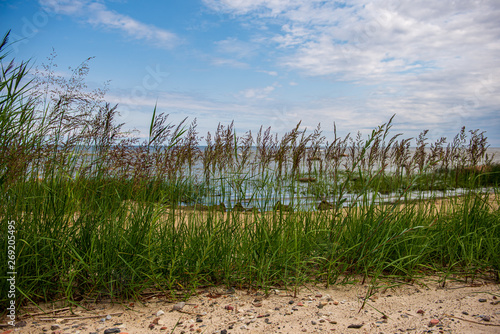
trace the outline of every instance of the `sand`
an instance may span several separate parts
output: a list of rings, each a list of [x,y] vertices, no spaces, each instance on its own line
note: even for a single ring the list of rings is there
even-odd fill
[[[116,303],[103,301],[84,305],[87,309],[77,308],[55,312],[53,317],[41,314],[30,316],[25,312],[34,313],[41,311],[34,307],[26,307],[19,312],[25,315],[19,318],[25,322],[25,327],[5,328],[0,330],[14,330],[10,333],[104,333],[106,329],[119,333],[213,333],[317,333],[500,333],[500,285],[489,279],[475,279],[472,284],[462,279],[449,279],[444,288],[437,277],[429,277],[410,283],[392,281],[378,282],[378,289],[366,298],[369,285],[356,282],[351,284],[331,286],[327,289],[317,286],[302,286],[295,297],[293,290],[275,289],[265,291],[229,289],[222,287],[212,287],[199,290],[183,304],[177,304],[180,310],[171,310],[181,299],[175,300],[160,294],[146,295],[139,301]],[[64,306],[55,304],[41,306],[46,311]]]

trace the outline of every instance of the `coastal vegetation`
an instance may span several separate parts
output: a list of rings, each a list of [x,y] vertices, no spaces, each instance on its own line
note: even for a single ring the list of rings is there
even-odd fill
[[[296,290],[307,283],[327,285],[348,283],[358,279],[374,283],[383,278],[411,281],[428,274],[438,275],[444,284],[454,274],[472,280],[479,276],[499,281],[500,265],[500,225],[499,196],[500,166],[492,162],[485,133],[463,127],[454,138],[429,142],[426,130],[414,139],[391,133],[393,117],[364,137],[360,134],[339,137],[335,127],[332,138],[327,138],[320,125],[310,132],[298,125],[282,136],[273,135],[272,129],[263,127],[256,133],[237,134],[233,124],[223,125],[203,136],[198,133],[196,121],[170,124],[167,116],[154,108],[148,139],[141,140],[117,121],[119,107],[105,102],[105,90],[87,91],[84,80],[88,70],[88,61],[73,70],[70,79],[55,76],[53,65],[46,65],[42,72],[31,71],[29,63],[7,61],[7,34],[0,43],[0,250],[0,306],[8,304],[7,234],[9,222],[16,222],[16,293],[19,303],[49,301],[62,298],[71,304],[108,298],[117,299],[133,298],[149,293],[177,296],[179,291],[187,295],[200,286],[221,285],[268,290],[277,286]]]

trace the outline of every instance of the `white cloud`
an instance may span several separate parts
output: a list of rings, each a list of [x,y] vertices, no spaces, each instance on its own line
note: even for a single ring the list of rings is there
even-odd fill
[[[226,66],[243,69],[244,68],[249,68],[249,66],[247,63],[241,62],[237,60],[224,58],[217,57],[213,57],[210,61],[212,65],[217,66]]]
[[[337,81],[349,82],[357,86],[367,87],[373,94],[364,98],[359,106],[365,113],[384,116],[397,113],[400,120],[418,126],[439,128],[452,125],[454,131],[462,124],[484,124],[485,117],[492,117],[491,123],[499,123],[500,95],[500,69],[498,65],[500,52],[500,2],[493,0],[474,1],[458,0],[439,1],[355,0],[346,3],[310,0],[205,0],[206,4],[215,10],[238,16],[247,23],[252,22],[256,25],[280,26],[281,30],[270,29],[267,42],[272,42],[282,57],[274,59],[277,66],[284,66],[288,70],[297,70],[308,76],[322,77]]]
[[[226,38],[228,39],[215,42],[216,47],[218,52],[225,54],[230,54],[235,56],[240,59],[243,58],[247,58],[251,57],[256,54],[257,45],[239,40],[233,37]]]
[[[268,87],[260,88],[256,88],[246,89],[238,93],[237,95],[241,96],[247,99],[258,100],[264,99],[269,100],[270,100],[269,95],[275,90],[275,86],[266,86]]]
[[[127,16],[108,9],[104,4],[95,1],[75,0],[40,0],[40,4],[47,9],[58,14],[68,15],[80,18],[96,27],[118,30],[135,39],[143,40],[150,44],[160,48],[171,49],[181,42],[176,34],[152,25],[146,24]]]
[[[258,72],[265,73],[271,76],[278,76],[278,72],[276,71],[270,71],[262,70],[258,70]]]

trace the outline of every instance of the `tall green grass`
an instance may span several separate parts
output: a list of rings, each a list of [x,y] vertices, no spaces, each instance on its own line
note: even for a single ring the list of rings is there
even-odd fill
[[[376,129],[365,140],[361,136],[325,139],[319,126],[309,135],[298,126],[280,138],[272,135],[270,129],[261,129],[254,138],[250,131],[238,138],[232,125],[222,126],[205,137],[205,149],[201,150],[195,123],[168,124],[166,115],[153,113],[149,137],[144,143],[125,132],[116,121],[117,109],[95,95],[85,93],[82,74],[86,73],[87,63],[74,70],[72,79],[52,87],[53,79],[35,76],[34,81],[28,81],[29,67],[27,63],[6,62],[7,34],[0,47],[2,70],[0,80],[0,234],[0,306],[7,304],[7,223],[16,221],[16,261],[18,306],[28,301],[39,302],[63,298],[71,303],[104,298],[132,298],[148,291],[159,291],[174,295],[176,290],[189,291],[205,284],[269,289],[277,285],[296,289],[309,282],[327,285],[363,278],[375,281],[383,277],[396,277],[410,280],[429,273],[441,275],[444,283],[452,273],[472,278],[488,274],[498,280],[500,265],[500,214],[498,210],[498,173],[486,154],[487,142],[483,133],[471,130],[469,138],[464,128],[447,147],[444,139],[427,146],[425,130],[417,140],[414,154],[410,149],[411,140],[389,135],[392,120]],[[464,196],[450,199],[451,205],[417,201],[409,194],[415,190],[431,190],[431,197],[439,195],[437,181],[468,188]],[[324,199],[329,210],[304,210],[311,196],[314,204]],[[377,193],[396,192],[394,203],[379,204]],[[230,209],[238,202],[257,209],[246,212]],[[492,186],[494,202],[477,188]]]

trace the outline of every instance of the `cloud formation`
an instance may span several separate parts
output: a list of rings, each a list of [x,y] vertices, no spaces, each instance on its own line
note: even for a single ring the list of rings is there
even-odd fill
[[[296,70],[307,76],[325,78],[334,82],[348,82],[358,87],[368,87],[371,91],[360,106],[368,113],[375,115],[374,122],[381,121],[396,112],[400,121],[412,127],[427,126],[431,123],[436,129],[453,127],[453,131],[473,120],[477,126],[499,124],[500,96],[500,26],[497,21],[500,16],[500,3],[494,0],[472,1],[410,1],[388,0],[336,2],[313,0],[204,0],[205,4],[214,10],[238,17],[243,21],[270,27],[267,41],[281,52],[276,64],[290,70]]]
[[[135,39],[142,40],[156,47],[170,49],[179,44],[180,40],[176,34],[149,24],[145,24],[130,17],[108,9],[105,5],[99,2],[82,0],[40,0],[40,5],[46,9],[57,14],[73,16],[81,19],[97,28],[105,28],[120,31],[126,35]]]

